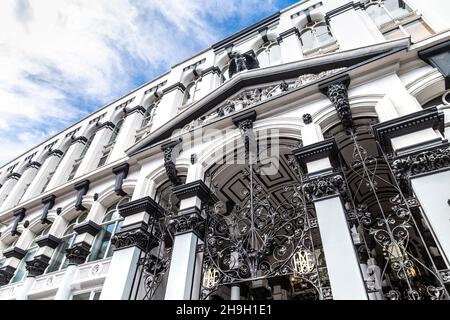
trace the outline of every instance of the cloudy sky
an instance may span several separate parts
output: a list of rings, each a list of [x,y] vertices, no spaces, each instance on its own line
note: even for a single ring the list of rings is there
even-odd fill
[[[298,1],[291,0],[82,0],[0,0],[0,166],[103,105],[166,71],[173,65],[229,35]]]

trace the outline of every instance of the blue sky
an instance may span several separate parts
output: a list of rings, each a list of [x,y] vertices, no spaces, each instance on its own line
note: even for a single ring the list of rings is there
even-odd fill
[[[7,162],[105,104],[166,71],[173,65],[233,33],[238,31],[298,1],[287,0],[88,0],[0,0],[0,95],[0,165]]]

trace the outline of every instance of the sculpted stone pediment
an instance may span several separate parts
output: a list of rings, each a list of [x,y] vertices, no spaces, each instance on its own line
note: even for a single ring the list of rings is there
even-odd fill
[[[173,132],[181,130],[187,132],[197,127],[202,126],[238,111],[255,105],[267,99],[274,98],[298,89],[320,79],[330,77],[344,70],[369,63],[407,48],[409,41],[399,40],[388,43],[377,44],[366,48],[352,50],[351,52],[339,52],[291,63],[265,68],[246,70],[238,74],[195,103],[162,126],[135,144],[126,151],[129,156],[137,154],[171,137]]]

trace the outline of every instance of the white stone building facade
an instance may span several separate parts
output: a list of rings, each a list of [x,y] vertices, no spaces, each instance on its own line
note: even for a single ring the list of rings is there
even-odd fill
[[[100,109],[0,168],[0,299],[176,299],[273,300],[344,299],[369,300],[398,299],[449,299],[450,279],[450,146],[450,41],[449,2],[445,0],[307,0],[291,6],[215,44],[191,58],[172,67],[170,71]]]

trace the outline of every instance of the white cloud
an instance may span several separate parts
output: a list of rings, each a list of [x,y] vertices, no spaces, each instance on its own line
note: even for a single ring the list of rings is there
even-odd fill
[[[167,70],[171,65],[218,40],[223,36],[217,30],[217,21],[222,23],[231,18],[248,19],[255,15],[259,16],[272,13],[276,10],[272,1],[208,0],[189,1],[185,0],[63,0],[0,0],[0,85],[0,141],[2,148],[0,163],[10,160],[76,120],[137,85],[136,79],[149,80],[162,70]]]

